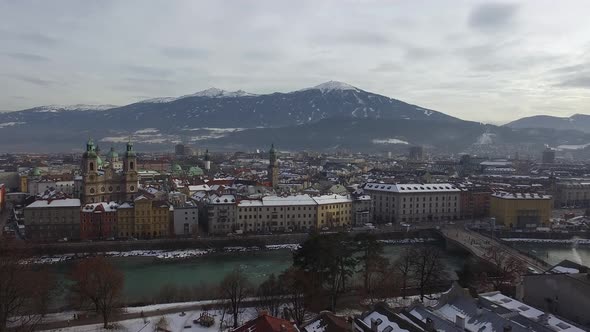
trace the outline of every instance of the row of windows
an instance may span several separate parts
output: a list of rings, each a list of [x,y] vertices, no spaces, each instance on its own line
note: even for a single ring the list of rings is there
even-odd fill
[[[304,210],[315,211],[315,207],[298,206],[297,208],[295,207],[286,207],[287,212],[288,211],[293,210]],[[249,207],[247,208],[239,208],[239,212],[244,212],[242,211],[251,212],[255,212],[257,209],[256,207]],[[273,207],[271,211],[277,211],[277,207]],[[279,207],[279,211],[283,211],[285,207]],[[267,207],[265,211],[270,211],[271,208]],[[258,207],[258,211],[262,211],[263,208],[259,208]]]
[[[263,219],[263,217],[262,216],[254,215],[240,215],[239,214],[238,219]],[[273,219],[282,218],[283,218],[283,214],[277,215],[278,214],[274,214],[270,216],[266,216],[269,217]],[[316,216],[313,214],[303,214],[303,219],[304,218],[311,218]],[[296,214],[286,214],[286,218],[295,218]],[[297,214],[297,218],[301,218],[302,214]]]

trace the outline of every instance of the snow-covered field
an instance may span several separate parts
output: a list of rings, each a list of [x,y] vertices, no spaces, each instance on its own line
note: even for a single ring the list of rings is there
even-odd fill
[[[176,313],[159,316],[152,316],[144,318],[132,319],[116,322],[114,329],[104,330],[102,324],[98,324],[69,327],[51,331],[76,332],[107,331],[131,331],[136,332],[143,331],[147,332],[155,331],[158,323],[164,317],[166,321],[165,329],[172,331],[213,332],[219,331],[219,326],[222,315],[221,311],[209,311],[208,313],[214,316],[215,323],[212,327],[204,327],[193,322],[200,317],[202,311],[196,310]],[[247,308],[240,316],[240,322],[242,323],[254,318],[258,315],[255,308]],[[225,315],[224,322],[229,323],[230,315]],[[162,306],[160,310],[165,309]]]

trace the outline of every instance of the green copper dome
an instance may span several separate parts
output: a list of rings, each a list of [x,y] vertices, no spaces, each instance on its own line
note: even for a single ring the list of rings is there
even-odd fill
[[[41,176],[41,171],[39,167],[34,167],[31,174],[33,176]]]
[[[177,163],[175,163],[174,165],[173,163],[172,170],[174,172],[180,172],[182,171],[182,167]]]
[[[102,168],[104,163],[101,157],[97,155],[97,166],[98,168]]]
[[[191,176],[199,176],[204,174],[203,170],[199,167],[197,166],[193,166],[189,168],[188,175]]]
[[[118,154],[114,149],[114,147],[111,147],[110,150],[107,155],[108,159],[114,159],[118,158],[119,155]]]

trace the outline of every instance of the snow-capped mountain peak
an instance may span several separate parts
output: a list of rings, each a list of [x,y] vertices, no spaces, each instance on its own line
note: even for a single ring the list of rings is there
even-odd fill
[[[119,106],[113,105],[97,105],[77,104],[74,105],[46,105],[33,108],[34,112],[48,112],[71,111],[88,111],[90,110],[101,111],[108,110]]]
[[[258,96],[255,94],[249,93],[242,90],[233,91],[229,91],[212,87],[205,90],[200,91],[192,94],[185,95],[178,97],[168,97],[154,98],[141,101],[141,103],[165,103],[174,101],[186,98],[195,97],[220,98],[242,97],[247,96]]]
[[[359,89],[353,86],[343,82],[335,81],[332,80],[315,86],[311,88],[303,89],[304,90],[319,90],[323,93],[332,91],[336,91],[351,90],[358,91]]]

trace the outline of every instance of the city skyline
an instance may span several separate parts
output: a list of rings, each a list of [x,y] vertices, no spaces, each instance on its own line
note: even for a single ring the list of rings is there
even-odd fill
[[[154,97],[179,96],[214,87],[232,91],[240,89],[259,94],[293,91],[331,80],[342,81],[362,89],[422,106],[464,119],[499,124],[523,117],[540,114],[563,116],[587,112],[583,106],[588,100],[590,64],[585,59],[590,49],[589,27],[584,16],[589,3],[572,1],[556,10],[550,1],[495,2],[467,1],[410,3],[377,1],[277,2],[257,1],[236,3],[179,1],[174,4],[148,1],[83,3],[72,1],[42,2],[20,1],[1,1],[0,6],[0,34],[6,46],[0,54],[0,110],[12,111],[50,104],[106,104],[123,105]]]

